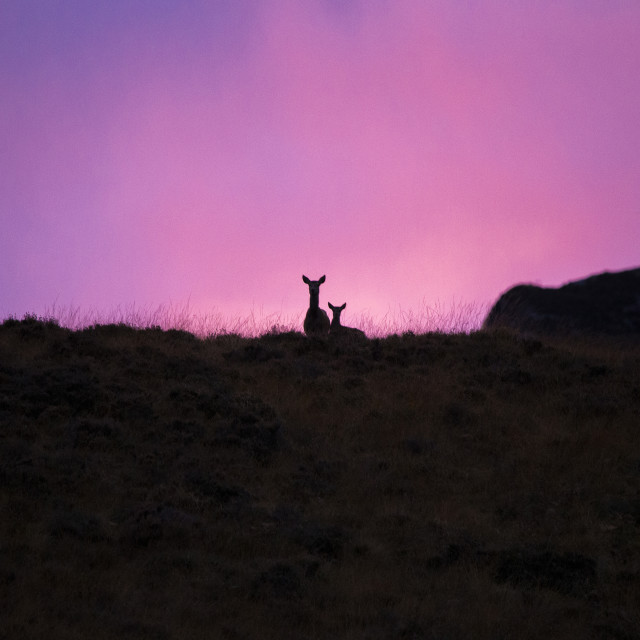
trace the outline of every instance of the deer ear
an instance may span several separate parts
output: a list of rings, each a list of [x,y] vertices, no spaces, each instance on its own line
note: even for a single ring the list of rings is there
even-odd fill
[[[342,310],[344,310],[346,307],[346,302],[339,308]]]
[[[321,284],[325,282],[326,277],[324,274],[319,280],[318,282]]]
[[[308,278],[304,275],[302,277],[304,283],[306,284],[310,284],[310,282]]]
[[[328,305],[329,307],[332,311],[336,308],[329,302]]]

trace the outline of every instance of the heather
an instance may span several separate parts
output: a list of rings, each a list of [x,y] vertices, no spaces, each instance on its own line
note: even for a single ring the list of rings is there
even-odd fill
[[[252,338],[226,333],[201,337],[177,329],[137,328],[121,323],[66,329],[53,320],[6,319],[0,331],[0,638],[311,638],[634,638],[640,634],[640,349],[636,343],[605,338],[536,338],[505,330],[392,334],[363,341],[310,339],[295,330],[271,331]]]

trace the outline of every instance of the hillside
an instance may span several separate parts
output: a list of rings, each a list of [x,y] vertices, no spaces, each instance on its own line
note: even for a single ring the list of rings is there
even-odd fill
[[[28,317],[0,325],[0,638],[288,639],[637,638],[640,631],[640,348],[610,341],[532,340],[507,331],[396,336],[354,343],[310,340],[295,332],[248,339],[230,335],[202,341],[187,333],[109,325],[74,332]]]
[[[581,334],[623,336],[627,342],[640,340],[640,268],[616,272],[605,272],[567,283],[559,288],[548,288],[527,284],[516,285],[502,294],[490,310],[484,322],[484,329],[507,328],[541,336]]]

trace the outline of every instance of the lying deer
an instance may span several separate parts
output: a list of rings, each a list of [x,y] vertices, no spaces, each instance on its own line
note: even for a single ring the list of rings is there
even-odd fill
[[[367,338],[364,332],[358,329],[344,326],[340,324],[340,318],[341,312],[346,308],[346,303],[338,307],[328,303],[329,307],[333,313],[333,318],[330,324],[329,334],[337,336],[346,336],[354,338]]]

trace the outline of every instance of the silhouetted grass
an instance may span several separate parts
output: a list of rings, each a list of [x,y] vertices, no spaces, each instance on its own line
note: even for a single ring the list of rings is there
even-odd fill
[[[474,638],[636,638],[640,632],[640,348],[606,341],[533,340],[506,331],[391,335],[366,341],[309,340],[297,331],[268,332],[256,339],[225,333],[204,339],[177,329],[139,329],[123,324],[97,325],[73,331],[30,317],[0,324],[0,637],[5,638]]]
[[[187,331],[201,338],[212,337],[228,334],[256,337],[268,332],[284,332],[294,330],[302,326],[303,312],[290,317],[254,309],[245,315],[231,317],[217,311],[203,313],[193,310],[188,302],[182,305],[162,304],[155,306],[139,307],[134,304],[124,307],[119,306],[106,311],[95,309],[84,310],[79,307],[67,307],[54,305],[43,314],[43,318],[55,320],[60,326],[74,330],[79,330],[98,325],[113,324],[121,324],[138,329],[159,328],[163,330],[172,330]]]
[[[105,324],[123,324],[137,329],[158,328],[165,330],[173,329],[190,332],[201,338],[232,334],[247,337],[258,337],[267,333],[284,333],[290,331],[301,331],[305,311],[290,315],[253,309],[245,315],[231,317],[216,311],[201,313],[193,310],[188,302],[182,305],[162,304],[152,307],[139,307],[134,304],[105,311],[95,309],[83,310],[79,307],[69,307],[54,305],[43,314],[42,318],[55,320],[60,326],[74,330]],[[362,329],[368,337],[377,338],[409,332],[420,334],[432,332],[449,333],[468,333],[479,329],[488,310],[482,305],[453,301],[448,305],[438,302],[429,305],[424,299],[417,309],[404,309],[400,306],[390,307],[383,316],[375,316],[367,311],[344,316],[345,324]]]

